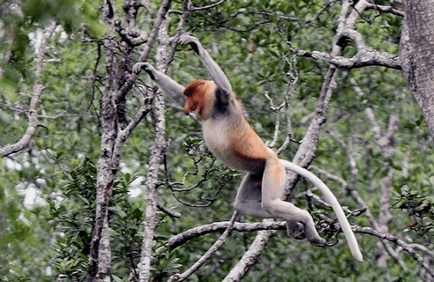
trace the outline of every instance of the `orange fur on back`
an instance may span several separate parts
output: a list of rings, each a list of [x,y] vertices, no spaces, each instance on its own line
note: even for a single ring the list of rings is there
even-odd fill
[[[235,98],[233,94],[230,103],[232,102],[231,113],[219,118],[209,118],[202,121],[203,132],[205,141],[209,150],[215,155],[232,168],[259,173],[263,170],[267,159],[273,155],[266,147],[262,140],[250,126],[244,117],[240,103]],[[214,91],[210,94],[215,95]]]
[[[258,172],[263,169],[264,164],[268,158],[272,157],[273,154],[269,151],[262,140],[246,121],[245,121],[242,127],[244,127],[242,135],[237,132],[233,132],[233,138],[231,138],[231,142],[230,148],[232,148],[234,154],[237,158],[239,163],[243,168],[240,167],[240,169],[246,170],[254,172]],[[234,131],[235,128],[230,131]]]
[[[192,111],[199,115],[202,120],[204,138],[208,148],[219,158],[224,162],[233,168],[260,173],[264,168],[266,160],[275,155],[267,149],[262,140],[250,126],[244,117],[241,105],[235,98],[233,92],[230,102],[233,105],[231,113],[224,118],[211,118],[213,110],[213,101],[215,97],[215,92],[216,86],[214,82],[199,79],[186,86],[184,93],[187,98],[184,108],[184,113],[188,114]]]

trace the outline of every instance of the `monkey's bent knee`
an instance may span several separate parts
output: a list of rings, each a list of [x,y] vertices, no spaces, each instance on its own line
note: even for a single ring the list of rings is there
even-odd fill
[[[261,207],[264,211],[268,213],[274,217],[282,217],[278,215],[280,209],[278,208],[282,201],[280,199],[278,200],[268,201],[264,201],[261,203]]]
[[[234,209],[238,211],[239,213],[244,215],[248,215],[260,218],[272,218],[273,216],[269,213],[262,209],[259,202],[238,202],[236,201],[233,205]]]

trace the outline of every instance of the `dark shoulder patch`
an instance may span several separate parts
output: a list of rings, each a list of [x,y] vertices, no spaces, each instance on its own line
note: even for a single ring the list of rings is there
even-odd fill
[[[213,113],[213,117],[225,116],[230,114],[230,112],[234,110],[233,106],[230,102],[230,97],[232,96],[227,96],[218,86],[215,91],[216,91],[215,96],[214,103],[213,107],[214,107]]]

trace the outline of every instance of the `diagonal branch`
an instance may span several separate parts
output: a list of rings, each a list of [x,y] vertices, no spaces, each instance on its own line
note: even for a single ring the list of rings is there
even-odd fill
[[[353,231],[356,233],[371,235],[384,240],[387,240],[399,246],[416,260],[430,275],[430,276],[434,278],[434,271],[431,266],[426,263],[421,255],[420,256],[414,248],[413,248],[411,244],[407,244],[402,240],[390,234],[380,232],[368,227],[360,227],[356,226],[358,227],[352,227]]]
[[[370,4],[370,3],[366,5],[366,10],[376,10],[381,12],[382,13],[389,13],[402,17],[406,16],[404,12],[393,8],[394,7],[388,6],[374,4]]]
[[[219,1],[215,3],[205,6],[199,7],[195,7],[193,6],[189,9],[192,11],[201,11],[211,9],[222,4],[228,0],[222,0],[220,1]]]
[[[146,44],[142,52],[138,62],[146,62],[148,58],[161,25],[168,12],[171,0],[164,0],[161,4],[160,8],[157,14],[157,18],[154,23],[153,29],[147,39]],[[117,93],[116,102],[122,101],[131,89],[137,77],[137,75],[133,73],[129,77],[121,88]]]
[[[261,255],[269,239],[276,231],[260,231],[258,235],[250,246],[248,251],[244,254],[241,260],[234,266],[226,277],[221,281],[226,282],[240,281],[254,265],[258,262]]]
[[[170,277],[168,281],[171,282],[178,281],[182,281],[186,279],[190,276],[201,267],[204,263],[210,259],[213,254],[217,251],[220,246],[224,244],[233,226],[238,215],[239,214],[235,211],[233,214],[231,219],[223,234],[220,237],[203,256],[186,271],[184,273],[180,274],[176,274]]]
[[[36,79],[33,88],[33,96],[31,100],[29,109],[28,114],[28,122],[29,124],[24,134],[20,140],[14,144],[8,145],[0,149],[0,156],[4,157],[21,151],[28,147],[29,144],[36,131],[36,129],[39,124],[37,112],[37,108],[40,101],[40,97],[45,88],[44,87],[41,82],[42,69],[44,64],[45,47],[47,40],[52,34],[57,26],[57,23],[51,22],[47,28],[43,32],[40,43],[36,60],[36,74],[35,72]]]

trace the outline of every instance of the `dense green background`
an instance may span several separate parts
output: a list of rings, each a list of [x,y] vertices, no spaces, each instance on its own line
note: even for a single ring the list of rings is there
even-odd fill
[[[99,20],[99,1],[30,1],[23,1],[21,16],[10,10],[2,15],[3,37],[13,33],[15,39],[12,46],[0,39],[0,53],[11,52],[11,60],[0,62],[4,75],[0,83],[0,147],[18,141],[27,127],[27,116],[15,108],[27,109],[29,103],[35,70],[35,42],[47,20],[55,18],[61,25],[50,40],[43,72],[44,91],[38,111],[39,115],[54,116],[65,111],[68,115],[55,119],[42,119],[43,127],[39,127],[27,151],[1,159],[0,202],[0,281],[80,281],[85,274],[94,214],[96,166],[100,146],[99,103],[103,86],[97,79],[106,73],[101,61],[97,66],[98,42],[108,30]],[[345,151],[331,135],[350,145],[358,167],[357,190],[376,218],[380,205],[380,186],[388,165],[394,168],[389,233],[410,242],[428,245],[432,239],[434,164],[432,143],[421,115],[406,87],[406,83],[400,71],[381,67],[369,67],[359,69],[338,71],[337,87],[332,97],[313,165],[350,182],[350,169]],[[276,118],[264,94],[268,93],[276,106],[283,101],[290,78],[287,74],[293,58],[287,40],[301,50],[330,52],[341,5],[335,5],[310,22],[328,1],[315,0],[275,1],[241,1],[229,1],[211,10],[191,13],[187,21],[186,31],[193,31],[229,77],[234,91],[242,102],[253,127],[264,140],[272,140]],[[407,254],[400,253],[405,265],[400,266],[389,258],[387,268],[378,267],[375,260],[377,239],[366,235],[357,235],[366,262],[359,264],[352,258],[344,240],[333,248],[319,248],[308,243],[291,240],[281,230],[270,240],[260,261],[245,277],[245,281],[416,281],[421,270],[416,261]],[[136,129],[123,148],[122,162],[111,205],[112,219],[113,281],[126,281],[132,265],[138,263],[141,240],[141,224],[145,209],[144,181],[147,171],[148,150],[155,140],[152,112]],[[200,225],[229,219],[232,213],[231,203],[242,175],[227,169],[220,161],[213,164],[209,179],[190,192],[173,194],[163,183],[158,190],[159,201],[182,214],[180,219],[172,219],[159,212],[155,250],[164,245],[170,236]],[[167,125],[166,139],[173,139],[166,159],[171,182],[180,182],[185,172],[198,170],[198,175],[189,175],[186,180],[187,187],[196,183],[212,162],[200,138],[200,124],[186,116],[168,98],[166,111]],[[298,81],[291,97],[292,122],[296,141],[302,139],[310,120],[306,118],[314,109],[328,65],[309,58],[297,58]],[[364,37],[366,44],[378,50],[397,54],[402,17],[372,11],[364,14],[357,24],[357,29]],[[188,281],[220,281],[242,256],[256,235],[233,232],[224,246]],[[164,281],[169,275],[185,269],[200,257],[220,234],[212,234],[194,240],[172,252],[166,251],[158,257],[152,274],[156,281]],[[182,84],[207,75],[197,56],[186,47],[180,46],[167,74]],[[382,131],[386,132],[391,113],[399,115],[399,128],[395,135],[395,154],[390,158],[384,158],[374,139],[365,111],[367,107],[372,108]],[[137,87],[128,96],[127,118],[133,117],[142,102],[141,89]],[[337,182],[326,181],[343,204],[354,210],[359,208]],[[302,182],[293,192],[298,206],[307,207],[307,202],[302,192],[307,188]],[[299,145],[292,142],[280,157],[291,160]],[[349,79],[354,78],[364,92],[363,97],[356,96]],[[174,35],[179,17],[171,15],[168,32]],[[363,216],[350,220],[352,224],[369,227],[369,221]],[[143,20],[137,25],[149,32],[153,23]],[[357,49],[351,45],[345,49],[344,56],[353,56]],[[416,229],[405,232],[406,227],[413,221],[421,222]],[[182,9],[182,0],[172,2],[172,9]],[[149,8],[155,15],[159,4],[151,1]],[[117,11],[122,19],[122,1],[117,0]],[[282,144],[286,136],[282,127],[278,145]],[[392,5],[394,1],[376,1],[377,5]],[[144,19],[147,12],[143,7],[139,12],[139,18]],[[207,1],[193,1],[195,6],[207,5]],[[195,167],[194,161],[202,155],[206,157]],[[88,30],[85,35],[80,27],[85,21]],[[15,1],[2,1],[2,9]],[[281,19],[278,15],[291,16],[296,20]],[[149,80],[143,73],[140,78],[148,84]],[[191,207],[180,202],[206,206]],[[134,197],[128,195],[128,190],[136,192]],[[265,16],[256,12],[266,12],[273,16]],[[241,220],[256,221],[248,217]]]

